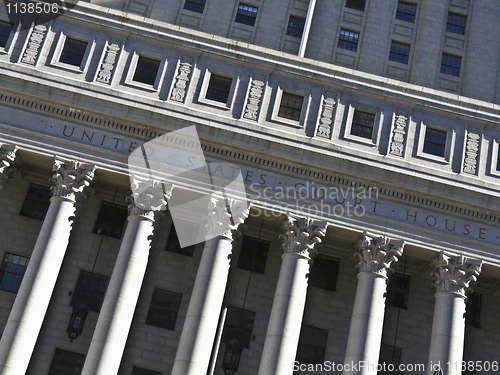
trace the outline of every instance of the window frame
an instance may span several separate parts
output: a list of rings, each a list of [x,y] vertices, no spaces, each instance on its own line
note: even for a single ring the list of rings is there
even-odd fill
[[[244,331],[240,324],[241,322],[241,313],[253,314],[252,326],[249,333],[248,340],[248,345],[244,342],[240,343],[241,347],[248,349],[250,348],[250,344],[252,340],[252,334],[254,330],[255,326],[257,312],[236,307],[232,306],[227,306],[227,310],[228,308],[221,338],[221,343],[227,343],[228,339],[226,331],[227,324],[228,320],[227,318],[230,313],[229,309],[233,309],[236,313],[236,311],[240,311],[239,320],[239,325],[231,325],[229,329],[235,330],[239,330]],[[238,331],[238,336],[240,336],[239,333]]]
[[[96,39],[88,39],[88,36],[82,35],[77,33],[62,31],[60,31],[58,39],[50,64],[52,66],[78,73],[86,74],[88,70],[90,65],[91,57],[95,49],[96,43]],[[87,46],[81,62],[80,66],[75,66],[70,64],[64,63],[59,61],[67,38],[74,39],[85,42],[87,40]]]
[[[145,50],[139,49],[135,49],[132,53],[126,76],[124,82],[127,85],[144,90],[152,92],[158,92],[161,87],[162,82],[166,71],[167,63],[167,56],[162,57],[159,55]],[[150,59],[159,60],[160,62],[154,84],[152,85],[147,84],[133,80],[137,67],[140,56],[143,56]]]
[[[308,363],[306,364],[315,363],[321,363],[324,361],[326,353],[326,349],[328,346],[328,342],[329,330],[322,328],[303,323],[300,331],[296,354],[295,361],[302,363]],[[325,343],[323,350],[323,357],[321,361],[317,361],[317,359],[313,359],[312,362],[309,362],[301,361],[298,357],[301,346],[306,345],[313,347],[319,348],[321,346],[301,342],[301,341],[303,330],[305,326],[312,328],[315,330],[319,330],[327,332],[326,333],[326,339],[324,345]]]
[[[410,56],[411,48],[411,44],[400,42],[401,41],[392,40],[391,43],[390,47],[388,60],[392,62],[399,63],[397,64],[409,65]],[[393,45],[396,44],[403,46],[408,47],[407,54],[405,55],[401,53],[393,51]],[[404,62],[393,59],[391,59],[391,56],[402,56],[406,58],[406,61]]]
[[[440,74],[445,74],[443,75],[450,76],[460,78],[460,71],[462,63],[462,56],[459,56],[447,53],[443,53],[440,65],[440,71],[439,69]],[[445,56],[448,57],[455,58],[459,60],[459,64],[458,68],[448,64],[444,65],[443,61],[444,63]],[[443,66],[452,69],[457,69],[458,71],[456,75],[451,73],[443,72]]]
[[[165,246],[165,251],[186,256],[193,257],[194,253],[195,245],[191,245],[183,248],[180,247],[180,243],[176,231],[174,224],[175,223],[172,223],[167,238],[167,242]],[[177,240],[177,244],[176,248],[180,249],[180,251],[177,251],[169,250],[169,245],[172,242],[174,235]]]
[[[234,20],[234,24],[240,24],[245,25],[249,27],[254,27],[256,23],[258,15],[259,15],[259,7],[254,5],[250,5],[245,3],[239,2],[237,8],[236,7],[236,12]],[[239,13],[240,9],[241,6],[256,9],[255,16],[255,17]],[[247,20],[252,20],[253,22],[252,23],[242,22],[241,19]],[[240,19],[238,22],[239,17]]]
[[[104,205],[106,205],[112,208],[119,208],[123,210],[127,210],[127,207],[119,204],[114,203],[104,200],[102,200],[97,214],[92,232],[93,233],[99,235],[121,240],[124,236],[127,223],[128,213],[124,221],[123,228],[122,226],[120,237],[115,236],[110,234],[103,234],[100,232],[96,231],[96,229],[101,211]]]
[[[305,123],[306,116],[308,115],[308,110],[309,104],[311,100],[311,95],[309,91],[296,90],[295,88],[292,88],[285,85],[278,85],[276,89],[276,96],[275,98],[271,116],[271,120],[284,124],[293,126],[299,128],[303,128]],[[299,120],[297,121],[278,116],[281,104],[282,98],[284,92],[295,95],[303,96],[302,106]]]
[[[432,125],[428,125],[421,121],[420,126],[417,151],[417,156],[421,158],[436,162],[443,164],[449,164],[452,157],[453,145],[456,137],[454,128],[451,126],[433,123]],[[441,157],[423,152],[426,131],[428,127],[434,129],[446,132],[447,134],[446,140],[445,147],[444,157]]]
[[[467,16],[465,15],[460,14],[451,12],[448,12],[445,31],[449,33],[460,35],[465,35],[467,24]],[[450,18],[450,16],[453,17],[462,17],[464,20],[464,24],[463,26],[455,24],[449,22]],[[453,28],[462,30],[464,32],[458,32],[450,30],[451,29],[455,29]]]
[[[3,284],[4,280],[3,281],[6,272],[7,273],[14,275],[22,276],[19,286],[15,291],[13,290],[1,288],[0,289],[2,291],[13,293],[17,294],[24,278],[25,273],[28,266],[29,265],[30,257],[27,257],[13,253],[5,252],[3,259],[0,265],[0,286]],[[9,271],[6,269],[2,269],[4,268],[4,264],[6,259],[9,255],[13,257],[18,257],[27,260],[24,271],[22,274]],[[20,263],[15,263],[16,269],[19,264]],[[10,285],[12,285],[12,282],[9,282]],[[9,262],[9,264],[14,264],[11,262]]]
[[[393,273],[389,278],[389,282],[387,288],[385,304],[387,306],[405,310],[408,310],[408,306],[409,296],[411,285],[411,276],[399,273]],[[397,306],[397,299],[394,299],[391,304],[388,300],[390,296],[394,296],[402,292],[403,294],[403,306]],[[403,288],[396,289],[395,283],[397,278],[404,280],[407,284],[408,289],[407,290]]]
[[[206,0],[185,0],[184,4],[182,9],[200,14],[203,14],[206,6]],[[189,3],[200,5],[201,3],[202,1],[203,3],[203,8],[201,12],[200,11],[187,8],[186,9],[186,4]]]
[[[54,359],[59,350],[59,352],[66,352],[78,356],[83,360],[81,366],[80,372],[76,373],[75,374],[75,375],[81,373],[82,368],[83,370],[83,365],[85,361],[87,355],[79,353],[63,349],[56,347],[54,350],[50,364],[49,370],[47,374],[47,375],[51,375],[53,370],[58,371],[58,370],[53,368],[54,364]]]
[[[254,273],[265,274],[265,271],[269,254],[270,247],[271,245],[270,241],[247,235],[244,235],[242,239],[241,244],[238,255],[237,263],[236,264],[236,268],[243,270],[249,271]],[[262,270],[259,269],[258,264],[254,263],[247,267],[243,264],[243,259],[245,262],[247,258],[242,258],[242,251],[244,247],[245,240],[257,242],[257,249],[263,251],[262,257],[265,259],[263,263]],[[252,257],[252,261],[258,258],[259,254],[255,252]]]
[[[0,57],[3,55],[10,55],[12,52],[18,37],[21,26],[21,22],[19,19],[15,19],[12,26],[9,37],[8,38],[5,46],[4,47],[0,47]],[[0,18],[0,22],[1,21],[8,23],[12,22],[8,19]]]
[[[358,31],[354,31],[347,29],[341,28],[339,32],[339,35],[337,43],[337,49],[340,49],[352,52],[353,53],[357,53],[357,49],[359,44],[360,36],[360,32]],[[342,32],[356,33],[357,35],[357,39],[356,43],[346,40],[341,40],[342,34]],[[345,48],[340,46],[341,42],[342,41],[346,43],[350,43],[355,45],[355,49]]]
[[[82,299],[87,302],[91,299],[85,300],[85,297],[81,297],[82,293],[93,293],[95,300],[100,299],[100,304],[97,308],[96,305],[89,305],[88,307],[89,311],[99,313],[102,307],[110,281],[110,277],[106,275],[103,275],[81,269],[74,286],[73,293],[69,306],[75,307]],[[101,291],[90,288],[88,284],[86,288],[82,285],[85,281],[86,276],[96,276],[102,280],[95,279],[101,287],[101,283],[104,283],[105,289],[102,294],[102,298],[96,296],[97,292]]]
[[[398,1],[398,3],[396,9],[395,19],[400,21],[414,24],[417,12],[418,5],[416,4],[404,1]],[[414,12],[413,14],[406,12],[400,11],[399,9],[399,5],[401,4],[407,6],[414,6]],[[398,14],[408,15],[413,17],[414,18],[410,21],[406,19],[402,18],[398,18]]]
[[[365,144],[371,146],[376,146],[379,132],[381,128],[384,117],[384,113],[382,109],[376,108],[368,105],[360,104],[353,102],[348,105],[347,117],[344,135],[345,139]],[[373,129],[371,138],[366,138],[352,134],[351,133],[355,110],[358,110],[362,112],[371,113],[375,115]]]
[[[27,217],[35,220],[44,221],[50,205],[50,200],[52,196],[51,188],[47,186],[36,183],[30,183],[30,185],[24,199],[23,204],[19,213],[20,216]],[[33,187],[39,188],[37,187],[45,188],[49,193],[49,201],[47,205],[47,210],[44,215],[43,218],[41,218],[30,216],[23,214],[23,211],[25,207],[27,201],[42,204],[42,202],[38,202],[35,200],[29,198],[28,195],[29,195],[32,188]],[[36,211],[37,213],[42,211]]]
[[[336,292],[337,286],[338,277],[340,270],[340,258],[335,257],[327,255],[318,254],[314,260],[314,262],[310,268],[310,273],[308,285],[315,288],[321,289],[327,291]],[[313,274],[318,274],[314,270],[316,269],[315,266],[319,268],[317,265],[320,259],[324,259],[326,261],[332,262],[336,263],[336,272],[334,276],[335,280],[333,282],[333,289],[331,288],[322,287],[317,285],[313,285],[313,279],[317,278]],[[333,279],[333,275],[332,276]]]
[[[175,326],[177,325],[179,316],[179,312],[181,307],[183,296],[182,294],[163,289],[162,289],[155,287],[151,296],[145,321],[144,322],[145,324],[150,326],[173,331],[175,330]],[[180,296],[179,302],[178,303],[177,310],[175,313],[175,319],[173,325],[171,328],[154,324],[150,321],[150,314],[152,306],[153,300],[157,291],[170,294],[173,295]],[[172,312],[175,310],[167,310]],[[165,311],[167,309],[160,309]]]
[[[234,104],[235,96],[236,91],[239,84],[239,77],[237,74],[230,71],[224,71],[219,68],[214,68],[210,67],[205,69],[205,71],[199,96],[198,101],[200,103],[220,108],[226,110],[230,110]],[[224,103],[206,98],[206,95],[209,87],[210,79],[212,74],[232,78],[232,82],[226,103]]]
[[[364,11],[366,7],[366,0],[361,0],[364,1],[363,6],[363,8],[356,7],[350,6],[349,7],[348,2],[351,0],[346,0],[345,4],[345,8],[354,9],[359,11],[364,12]],[[357,0],[353,0],[355,1]]]
[[[500,138],[494,138],[492,143],[493,143],[491,159],[491,163],[490,174],[496,177],[500,177],[500,170],[497,170],[497,168],[500,168],[499,156],[500,148]]]
[[[286,30],[285,35],[288,36],[301,39],[303,35],[306,19],[301,17],[290,14],[289,17]],[[292,18],[296,19],[297,20],[301,20],[303,21],[303,25],[302,29],[299,29],[290,25]],[[289,33],[289,30],[301,30],[300,35],[294,35],[294,33]]]

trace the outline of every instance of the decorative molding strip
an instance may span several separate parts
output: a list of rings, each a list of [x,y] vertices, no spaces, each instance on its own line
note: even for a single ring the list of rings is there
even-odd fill
[[[192,69],[193,64],[189,62],[183,61],[185,62],[180,62],[178,68],[177,75],[174,79],[174,86],[172,90],[170,99],[177,102],[184,103],[185,98],[188,87],[189,86],[190,76]]]
[[[22,58],[20,62],[35,66],[36,62],[40,48],[43,43],[46,34],[47,28],[45,25],[35,25],[32,31],[28,42],[27,47],[24,52]]]
[[[480,147],[481,131],[477,128],[472,127],[468,129],[467,133],[466,148],[464,161],[463,166],[463,172],[469,174],[476,175],[477,173],[478,154],[479,154]]]
[[[100,69],[97,76],[96,81],[101,82],[106,84],[110,84],[111,80],[112,72],[117,57],[120,50],[120,44],[111,42],[112,43],[107,43],[107,47],[104,58],[100,66]]]
[[[393,155],[404,157],[405,142],[405,138],[406,132],[404,129],[406,128],[408,118],[402,114],[398,111],[399,114],[395,115],[394,125],[391,144],[389,153]]]
[[[331,139],[333,116],[335,109],[336,102],[334,98],[335,95],[330,93],[326,93],[323,98],[322,104],[320,108],[320,116],[318,116],[317,125],[317,129],[316,136],[324,138]]]
[[[265,77],[261,76],[257,76],[254,78],[252,78],[251,86],[249,92],[248,97],[243,116],[243,118],[257,121],[260,108],[260,102],[263,94],[266,81]]]

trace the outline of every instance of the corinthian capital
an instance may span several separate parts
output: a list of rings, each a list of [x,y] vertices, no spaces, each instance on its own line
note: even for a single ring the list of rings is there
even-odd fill
[[[403,252],[405,241],[401,240],[394,240],[384,236],[375,236],[364,231],[362,236],[358,241],[356,245],[356,251],[354,255],[358,260],[357,266],[362,274],[364,272],[371,273],[375,273],[380,275],[386,277],[388,272],[392,271],[391,266],[393,262],[397,262],[399,257],[403,254]]]
[[[171,197],[174,186],[171,184],[163,183],[156,180],[147,179],[141,179],[133,177],[131,180],[132,195],[126,199],[130,202],[129,209],[129,215],[133,215],[142,216],[154,222],[154,213],[165,209],[167,204],[167,200]]]
[[[248,216],[249,212],[249,208],[245,202],[231,198],[225,198],[212,194],[209,199],[208,208],[208,213],[205,218],[206,222],[205,228],[206,236],[209,237],[220,235],[230,240],[233,240],[233,231],[237,230],[238,226],[243,223]]]
[[[3,190],[3,187],[7,180],[15,171],[14,162],[16,157],[16,153],[19,148],[15,145],[11,145],[3,144],[0,147],[0,191]]]
[[[446,292],[459,294],[460,296],[465,297],[466,293],[470,291],[469,285],[471,281],[475,282],[481,271],[482,265],[482,260],[470,259],[460,255],[456,256],[447,255],[443,252],[441,252],[434,262],[434,266],[431,275],[434,279],[434,284],[437,292]]]
[[[316,244],[321,243],[322,239],[326,233],[327,227],[327,223],[324,221],[317,221],[307,217],[302,217],[289,214],[284,222],[284,230],[280,237],[283,241],[282,247],[284,251],[284,254],[296,254],[310,260],[318,253],[315,247]]]
[[[53,169],[55,172],[51,180],[54,184],[51,188],[53,197],[62,197],[74,201],[78,199],[81,194],[85,195],[85,191],[88,187],[94,178],[94,173],[96,169],[95,165],[86,164],[76,161],[60,159],[56,157],[54,162]]]

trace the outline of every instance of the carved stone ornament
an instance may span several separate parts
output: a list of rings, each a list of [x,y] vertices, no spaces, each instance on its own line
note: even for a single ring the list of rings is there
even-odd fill
[[[364,230],[362,237],[358,241],[356,245],[356,251],[354,255],[358,259],[357,267],[360,273],[375,273],[384,277],[388,277],[388,272],[392,272],[391,266],[393,262],[398,262],[398,257],[402,256],[404,248],[405,241],[401,240],[393,240],[385,236],[377,236],[369,234]]]
[[[324,97],[320,110],[321,114],[319,118],[319,123],[317,129],[316,136],[319,137],[330,139],[332,130],[333,115],[335,108],[336,100],[329,94]]]
[[[155,221],[155,213],[165,209],[167,204],[167,200],[170,199],[174,185],[160,182],[155,180],[147,179],[132,178],[131,181],[132,195],[126,199],[130,203],[128,207],[130,216],[141,216],[150,220]]]
[[[12,145],[2,144],[0,147],[0,191],[2,191],[5,183],[7,182],[8,178],[12,177],[15,172],[17,168],[13,165],[16,157],[16,153],[18,149],[17,145]]]
[[[282,249],[284,250],[284,254],[296,254],[311,261],[316,256],[317,252],[315,248],[316,244],[320,244],[326,233],[327,227],[327,223],[324,221],[317,221],[307,217],[302,217],[290,214],[289,214],[284,222],[284,229],[280,237],[283,241]]]
[[[180,62],[178,69],[177,74],[174,81],[175,82],[172,91],[170,99],[178,102],[183,103],[185,98],[192,69],[192,64],[188,62]]]
[[[41,46],[45,37],[47,31],[47,27],[43,25],[35,25],[32,31],[26,48],[22,57],[21,62],[26,64],[35,65],[39,52]]]
[[[465,157],[463,167],[463,172],[469,174],[476,175],[478,159],[478,154],[480,149],[480,145],[481,133],[479,129],[475,128],[470,128],[467,132],[466,149],[465,153]]]
[[[243,117],[247,119],[254,120],[256,121],[258,118],[258,113],[260,108],[260,104],[264,89],[265,83],[265,77],[259,77],[252,79],[251,85],[247,101],[245,108]]]
[[[405,137],[406,133],[405,129],[407,125],[407,117],[401,114],[397,114],[394,121],[395,121],[392,135],[392,139],[389,154],[404,157],[404,151]]]
[[[224,198],[213,193],[210,197],[208,207],[208,214],[204,217],[207,223],[205,226],[205,232],[207,236],[219,235],[232,241],[234,233],[237,230],[238,226],[244,222],[248,216],[249,212],[249,208],[245,202],[231,198]]]
[[[434,284],[436,288],[436,292],[442,292],[455,293],[465,298],[467,292],[471,292],[472,290],[469,286],[470,282],[475,282],[481,271],[483,261],[473,259],[469,259],[461,255],[455,256],[446,255],[444,252],[441,252],[434,262],[434,266],[431,272],[431,276],[435,279]]]
[[[60,159],[56,157],[54,162],[53,169],[56,172],[53,176],[51,180],[54,184],[51,188],[53,197],[62,197],[74,201],[78,199],[81,194],[85,195],[87,189],[94,178],[94,173],[96,169],[95,165],[85,164],[75,161]]]
[[[112,70],[114,69],[116,60],[121,46],[117,43],[109,43],[106,50],[105,55],[100,67],[96,81],[108,84],[110,83],[112,74]]]

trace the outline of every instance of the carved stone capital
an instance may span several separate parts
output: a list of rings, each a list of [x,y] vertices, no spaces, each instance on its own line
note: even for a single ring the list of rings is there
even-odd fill
[[[243,223],[248,216],[249,212],[249,208],[245,202],[230,198],[225,199],[220,196],[212,194],[210,197],[208,207],[208,213],[205,219],[207,223],[205,226],[206,235],[209,236],[219,235],[232,241],[235,233],[239,225]]]
[[[394,240],[384,236],[375,236],[364,231],[362,236],[358,241],[356,245],[356,251],[354,255],[358,259],[357,267],[361,273],[374,273],[387,278],[388,272],[392,272],[391,266],[393,262],[397,262],[399,258],[403,253],[405,241],[401,240]]]
[[[94,178],[94,173],[96,169],[95,165],[86,164],[76,161],[60,159],[56,157],[54,162],[53,169],[55,173],[51,179],[54,185],[51,188],[53,197],[60,197],[75,201],[81,199],[80,195],[86,195],[86,191]]]
[[[467,293],[473,290],[469,287],[470,281],[475,282],[481,271],[483,261],[475,259],[469,259],[460,255],[456,256],[448,255],[443,252],[441,252],[434,262],[434,266],[431,272],[431,276],[435,279],[434,284],[436,288],[436,292],[445,292],[457,294],[465,298]]]
[[[2,144],[0,147],[0,191],[2,191],[4,185],[9,178],[15,173],[16,169],[14,164],[16,157],[16,153],[18,149],[17,145],[12,145]]]
[[[127,197],[127,201],[130,203],[128,207],[129,211],[129,216],[140,216],[152,221],[155,221],[155,214],[159,211],[165,209],[168,200],[171,196],[174,185],[160,182],[155,180],[147,179],[132,178],[131,181],[132,193],[130,197]]]
[[[317,221],[307,217],[302,217],[290,214],[289,214],[284,221],[284,229],[280,237],[283,241],[282,249],[283,248],[285,254],[296,254],[311,261],[315,257],[317,253],[316,245],[322,242],[322,238],[326,234],[327,224],[325,221]]]

